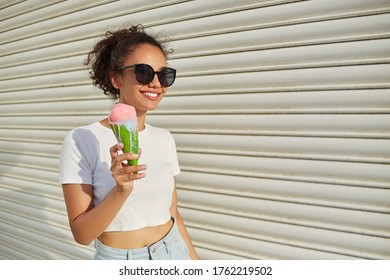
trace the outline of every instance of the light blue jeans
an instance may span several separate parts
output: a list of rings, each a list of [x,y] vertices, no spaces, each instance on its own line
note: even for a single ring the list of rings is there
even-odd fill
[[[188,260],[190,259],[187,246],[181,236],[177,226],[176,221],[174,221],[173,225],[167,235],[160,240],[148,246],[134,249],[121,249],[108,246],[102,243],[97,239],[93,242],[96,249],[93,259],[96,260]]]

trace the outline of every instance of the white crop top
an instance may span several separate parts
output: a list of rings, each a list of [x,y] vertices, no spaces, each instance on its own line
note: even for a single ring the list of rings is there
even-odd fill
[[[123,231],[139,229],[144,227],[160,225],[166,223],[171,217],[170,210],[174,185],[174,177],[180,173],[175,142],[171,134],[167,130],[146,125],[145,129],[139,132],[139,147],[143,150],[138,164],[146,164],[145,177],[139,180],[134,181],[134,189],[121,209],[112,222],[105,231]],[[93,201],[94,205],[98,205],[116,184],[111,174],[111,159],[109,149],[118,142],[112,131],[97,122],[90,125],[77,128],[70,131],[65,137],[62,149],[60,164],[60,184],[89,184],[93,186],[94,197]]]

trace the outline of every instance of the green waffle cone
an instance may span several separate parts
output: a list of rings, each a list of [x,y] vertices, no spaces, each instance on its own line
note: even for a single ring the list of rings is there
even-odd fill
[[[123,151],[126,153],[130,152],[134,154],[138,154],[138,131],[136,130],[130,130],[130,131],[123,125],[120,126],[119,135],[120,141],[122,142],[124,146]],[[138,165],[138,159],[134,159],[136,160],[129,160],[128,163],[131,166]],[[115,129],[114,132],[115,134]]]

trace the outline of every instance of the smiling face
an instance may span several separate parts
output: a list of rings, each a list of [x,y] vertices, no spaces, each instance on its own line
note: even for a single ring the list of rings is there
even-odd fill
[[[145,114],[149,110],[155,110],[167,91],[167,87],[162,87],[156,74],[150,83],[145,85],[141,84],[136,80],[134,68],[127,68],[112,74],[111,77],[111,84],[120,91],[120,98],[118,102],[134,106],[138,116]],[[136,64],[148,64],[156,71],[160,71],[161,68],[166,67],[167,64],[166,59],[163,53],[158,47],[147,44],[142,44],[135,49],[127,58],[124,62],[122,66],[128,66]]]

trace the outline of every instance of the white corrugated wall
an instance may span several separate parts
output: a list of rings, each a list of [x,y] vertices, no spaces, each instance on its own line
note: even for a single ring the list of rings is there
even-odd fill
[[[150,112],[148,123],[170,129],[176,139],[182,172],[177,179],[181,211],[198,252],[203,259],[390,259],[390,0],[234,1],[38,1],[0,1],[0,259],[89,259],[94,248],[77,245],[70,234],[61,188],[58,183],[58,163],[62,140],[66,132],[74,127],[94,122],[106,116],[112,104],[99,90],[93,88],[82,63],[91,47],[106,30],[130,23],[141,23],[157,31],[167,31],[171,36],[174,53],[169,61],[170,65],[178,69],[178,79],[156,112]]]

